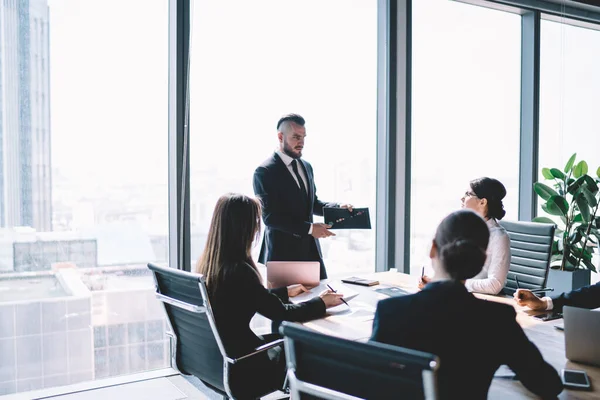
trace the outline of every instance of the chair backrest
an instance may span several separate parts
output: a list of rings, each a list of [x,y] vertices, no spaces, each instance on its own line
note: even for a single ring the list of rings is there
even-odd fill
[[[552,247],[554,239],[555,225],[542,223],[514,221],[499,221],[499,223],[507,232],[510,238],[511,258],[509,271],[503,293],[511,295],[516,291],[517,285],[515,277],[518,277],[519,287],[532,290],[545,288],[547,280],[551,257]]]
[[[281,331],[284,336],[288,368],[288,379],[292,393],[292,398],[300,399],[302,393],[313,397],[329,399],[381,399],[386,398],[435,399],[437,395],[436,373],[439,362],[435,355],[374,342],[362,343],[324,335],[295,324],[283,322]]]
[[[157,298],[162,302],[165,308],[171,328],[175,335],[176,342],[175,349],[175,360],[176,368],[182,373],[195,376],[218,392],[227,393],[228,389],[224,385],[224,360],[226,356],[221,340],[217,331],[204,280],[202,275],[169,268],[162,267],[152,264],[148,264],[148,268],[152,271],[156,285]]]

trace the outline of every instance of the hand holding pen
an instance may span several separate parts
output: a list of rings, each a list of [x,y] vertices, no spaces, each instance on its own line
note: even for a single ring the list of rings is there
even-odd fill
[[[522,295],[527,292],[534,293],[532,294],[537,294],[554,291],[554,289],[552,288],[529,289],[525,289],[521,290],[521,286],[517,275],[515,275],[515,280],[517,291],[518,292]],[[517,297],[522,298],[521,296],[517,296]]]
[[[325,304],[325,308],[329,308],[337,306],[342,304],[343,300],[342,301],[342,296],[341,294],[337,294],[333,292],[330,290],[324,290],[319,296],[324,303]]]
[[[515,274],[515,280],[517,288],[514,294],[514,298],[518,305],[522,306],[526,306],[533,310],[547,310],[548,304],[544,299],[539,298],[536,294],[540,293],[549,292],[554,290],[553,288],[537,289],[534,290],[522,289],[517,276]]]
[[[431,278],[430,278],[424,274],[425,270],[425,268],[423,265],[422,269],[422,273],[418,284],[418,288],[421,289],[426,286],[430,281],[431,283]]]
[[[332,288],[328,283],[327,286],[331,291],[333,293],[337,293],[337,291]],[[350,307],[348,303],[341,297],[339,299],[345,304],[349,307]],[[342,296],[341,294],[340,296]]]

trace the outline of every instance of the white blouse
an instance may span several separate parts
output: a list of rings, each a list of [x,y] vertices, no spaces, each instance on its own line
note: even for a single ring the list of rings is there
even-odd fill
[[[490,232],[490,238],[487,250],[487,258],[481,272],[471,279],[466,280],[465,285],[467,289],[471,292],[490,294],[498,294],[503,288],[505,284],[510,265],[511,252],[510,249],[510,239],[505,229],[499,225],[495,218],[486,221]]]

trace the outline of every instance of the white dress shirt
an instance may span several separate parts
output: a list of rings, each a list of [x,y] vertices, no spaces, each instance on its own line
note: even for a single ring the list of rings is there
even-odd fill
[[[286,166],[291,175],[297,184],[299,188],[301,188],[296,175],[293,170],[292,163],[295,159],[284,153],[279,150],[276,150],[276,153]],[[309,190],[307,178],[305,174],[304,169],[300,164],[300,161],[297,161],[298,172],[300,176],[303,181],[305,187],[308,195]],[[311,223],[308,233],[310,235],[312,234],[313,226]]]
[[[293,178],[296,182],[300,189],[300,185],[296,176],[293,170],[292,163],[295,159],[288,155],[278,150],[276,153],[284,163]],[[304,169],[300,164],[301,163],[298,159],[297,163],[299,175],[301,176],[308,195],[309,188],[307,183],[307,179],[305,174]]]
[[[496,219],[491,218],[486,223],[490,232],[490,238],[486,252],[487,258],[481,272],[471,279],[466,280],[465,285],[467,289],[471,292],[490,294],[499,294],[505,284],[510,265],[511,252],[510,249],[510,239],[505,229],[499,225]]]

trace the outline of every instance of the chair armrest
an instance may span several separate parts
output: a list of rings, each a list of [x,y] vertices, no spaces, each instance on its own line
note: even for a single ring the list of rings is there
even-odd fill
[[[227,358],[226,360],[228,363],[235,364],[258,354],[260,354],[272,348],[283,345],[284,341],[283,339],[279,339],[272,342],[267,343],[258,347],[252,352],[240,357],[235,359]]]
[[[165,335],[167,337],[169,344],[169,357],[170,367],[176,369],[174,370],[178,370],[177,363],[177,337],[170,329],[166,330]]]

